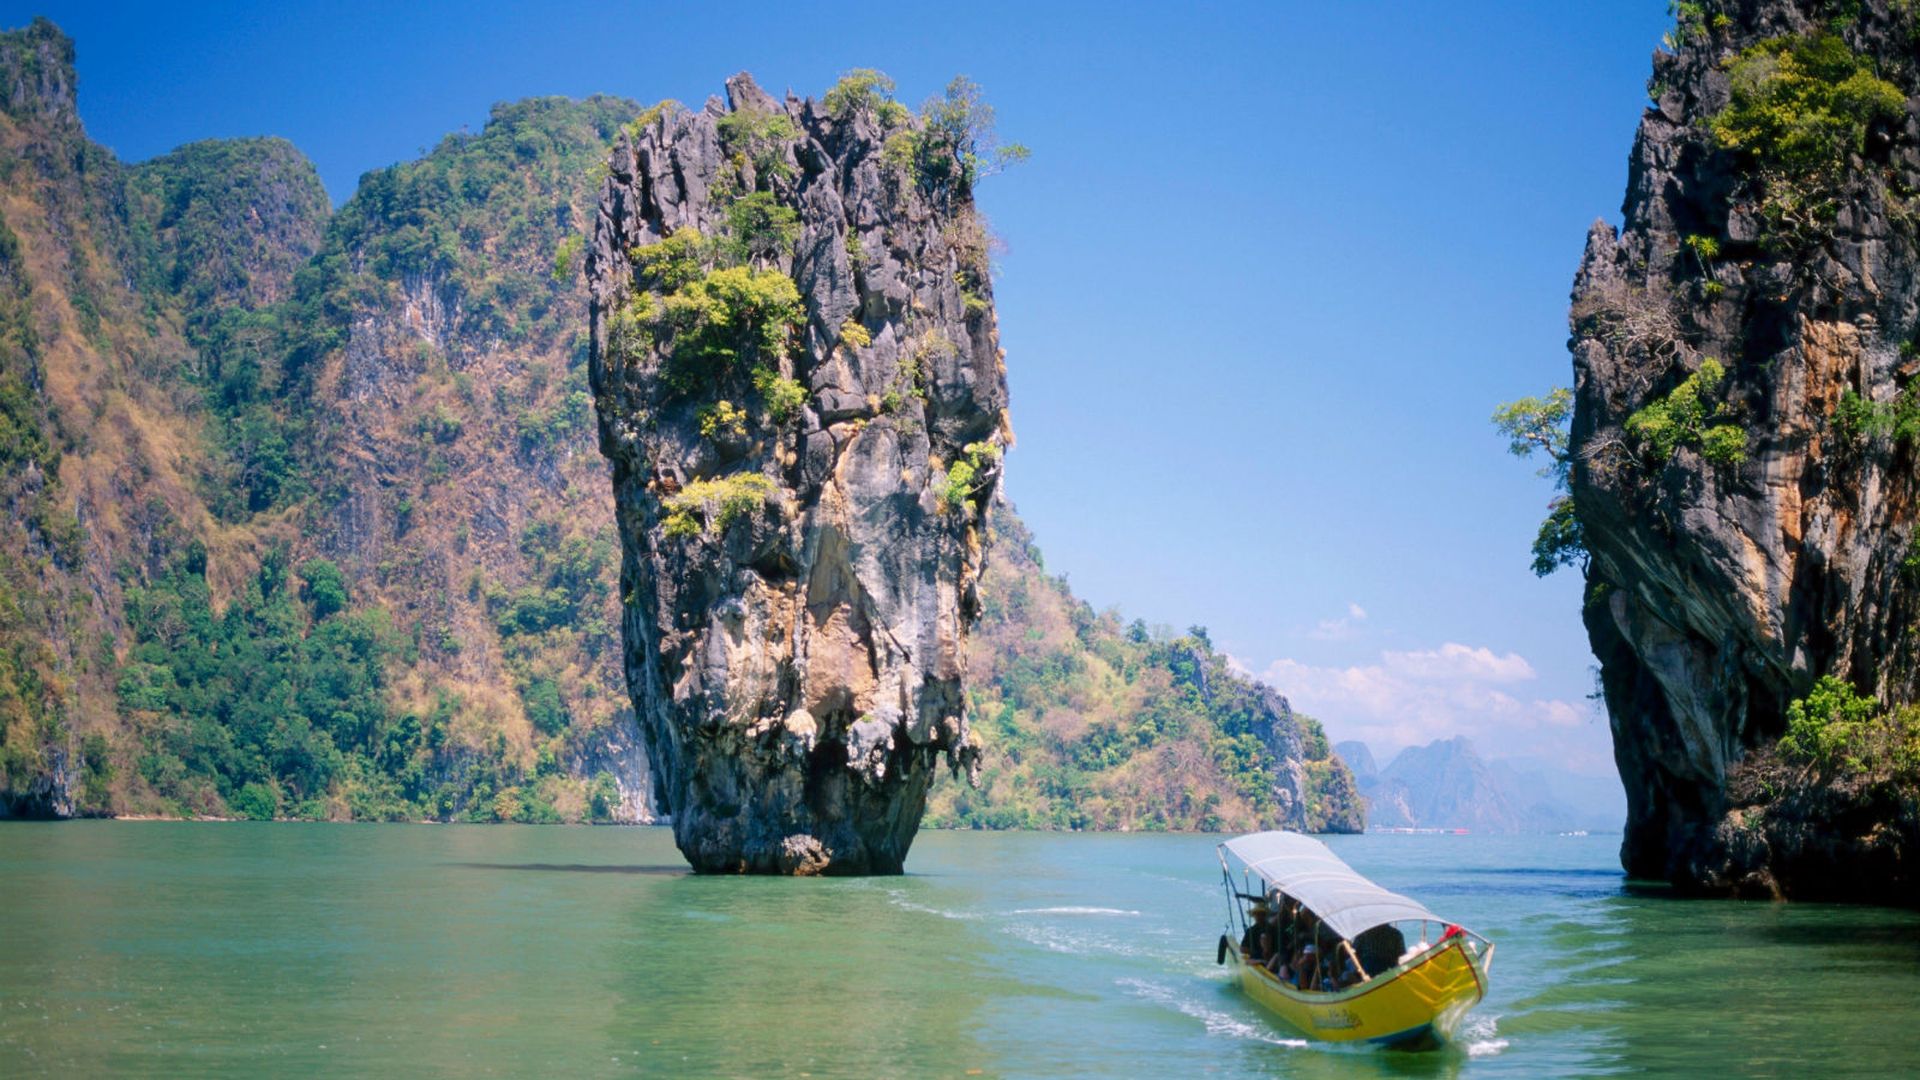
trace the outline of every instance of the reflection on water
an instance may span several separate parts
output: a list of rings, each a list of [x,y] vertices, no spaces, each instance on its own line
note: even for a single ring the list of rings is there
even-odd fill
[[[446,865],[466,869],[521,871],[543,871],[547,872],[689,876],[692,871],[685,865],[602,865],[592,864],[453,862]]]
[[[1453,1046],[1433,1054],[1394,1053],[1310,1043],[1268,1021],[1229,985],[1212,958],[1223,915],[1212,837],[930,833],[918,840],[907,877],[794,881],[690,876],[663,829],[83,823],[0,826],[0,1075],[88,1075],[121,1071],[253,1076],[265,1071],[438,1075],[568,1073],[710,1076],[1387,1076],[1652,1074],[1920,1074],[1920,1049],[1907,1034],[1920,1006],[1920,918],[1907,912],[1829,906],[1682,902],[1628,890],[1613,867],[1617,838],[1349,837],[1332,845],[1365,873],[1496,940],[1491,993]]]

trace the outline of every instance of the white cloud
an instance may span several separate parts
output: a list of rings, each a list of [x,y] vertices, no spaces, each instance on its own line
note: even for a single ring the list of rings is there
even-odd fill
[[[1308,636],[1316,640],[1345,640],[1356,636],[1360,630],[1359,624],[1364,622],[1368,617],[1367,611],[1357,602],[1349,602],[1346,615],[1340,618],[1321,620]]]
[[[1434,650],[1382,653],[1386,665],[1411,678],[1436,681],[1461,680],[1472,682],[1506,683],[1528,680],[1537,676],[1527,659],[1513,652],[1498,656],[1485,647],[1473,648],[1455,643],[1447,643]]]
[[[1588,704],[1522,694],[1521,685],[1539,677],[1532,664],[1519,654],[1449,642],[1433,649],[1380,652],[1377,662],[1343,667],[1312,665],[1288,658],[1269,665],[1262,677],[1286,695],[1296,708],[1323,721],[1336,739],[1357,738],[1367,742],[1377,755],[1390,755],[1403,747],[1460,735],[1471,737],[1484,754],[1496,757],[1519,752],[1558,751],[1572,732],[1595,716]]]

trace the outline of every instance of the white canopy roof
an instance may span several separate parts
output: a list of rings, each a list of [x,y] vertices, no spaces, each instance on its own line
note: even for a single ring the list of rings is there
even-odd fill
[[[1237,837],[1220,845],[1273,888],[1299,901],[1340,937],[1351,939],[1367,930],[1386,923],[1407,920],[1444,921],[1413,900],[1384,889],[1358,874],[1320,841],[1292,832],[1270,831]]]

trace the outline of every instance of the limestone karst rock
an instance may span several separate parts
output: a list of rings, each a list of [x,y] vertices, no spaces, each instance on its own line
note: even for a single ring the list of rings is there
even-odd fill
[[[587,261],[593,310],[591,368],[604,452],[612,464],[622,558],[627,679],[679,846],[696,869],[715,872],[858,873],[900,871],[939,762],[966,769],[978,756],[968,737],[963,643],[977,608],[985,523],[1008,438],[1007,393],[964,129],[935,129],[874,94],[837,105],[770,97],[743,74],[701,109],[656,108],[615,142]]]
[[[1915,699],[1920,593],[1913,586],[1917,441],[1890,421],[1913,398],[1920,316],[1920,249],[1912,193],[1920,189],[1914,8],[1885,0],[1839,5],[1807,0],[1740,0],[1679,5],[1671,52],[1659,53],[1631,161],[1622,232],[1595,225],[1574,288],[1572,322],[1576,401],[1571,489],[1592,561],[1584,616],[1601,671],[1630,809],[1622,857],[1629,872],[1700,889],[1866,897],[1913,895],[1914,872],[1889,872],[1916,843],[1914,813],[1870,809],[1838,786],[1794,812],[1818,827],[1788,825],[1787,800],[1744,794],[1742,776],[1784,733],[1788,706],[1824,675],[1836,675],[1892,707]]]

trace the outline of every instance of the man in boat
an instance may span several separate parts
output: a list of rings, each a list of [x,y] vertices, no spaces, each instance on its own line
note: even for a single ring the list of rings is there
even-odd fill
[[[1350,943],[1342,938],[1337,949],[1338,963],[1331,990],[1345,989],[1364,981],[1364,976],[1357,962],[1354,951]]]
[[[1269,907],[1264,900],[1254,900],[1248,910],[1249,920],[1240,944],[1241,952],[1247,963],[1256,964],[1264,963],[1266,957],[1273,952],[1272,928],[1269,922]]]
[[[1294,978],[1293,982],[1297,989],[1316,990],[1319,973],[1320,959],[1316,943],[1318,922],[1311,912],[1301,906],[1296,924],[1295,939],[1300,943],[1291,961]]]
[[[1297,921],[1300,909],[1297,900],[1279,893],[1280,905],[1276,926],[1276,948],[1265,966],[1283,981],[1293,981],[1292,959],[1296,951]]]
[[[1400,930],[1391,924],[1382,924],[1361,933],[1353,942],[1357,957],[1357,961],[1363,972],[1370,974],[1383,972],[1397,965],[1407,949],[1406,939]]]

